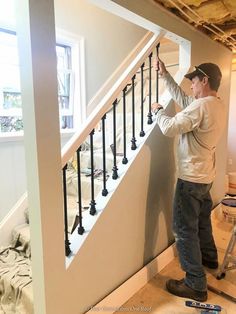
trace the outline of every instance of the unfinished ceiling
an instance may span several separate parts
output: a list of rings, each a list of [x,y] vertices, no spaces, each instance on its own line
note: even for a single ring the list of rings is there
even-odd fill
[[[213,39],[220,42],[236,53],[236,0],[153,0],[157,3],[160,4],[177,16],[196,27],[196,28],[205,33]]]

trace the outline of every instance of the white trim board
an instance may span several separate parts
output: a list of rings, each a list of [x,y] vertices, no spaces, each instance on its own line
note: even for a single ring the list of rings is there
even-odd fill
[[[158,273],[167,265],[173,260],[176,255],[175,243],[174,243],[155,258],[148,264],[130,278],[110,294],[102,300],[97,304],[92,307],[86,314],[97,314],[98,312],[102,313],[106,312],[106,314],[111,314],[119,310],[119,308],[144,286]]]
[[[27,197],[27,193],[25,192],[13,207],[3,219],[0,223],[0,246],[6,246],[10,245],[12,237],[12,231],[17,225],[25,223],[26,221],[24,213],[26,209],[28,206]]]

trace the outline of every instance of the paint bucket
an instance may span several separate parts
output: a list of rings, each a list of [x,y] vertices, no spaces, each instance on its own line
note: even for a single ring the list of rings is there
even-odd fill
[[[228,194],[232,195],[236,195],[236,172],[231,172],[228,174],[229,178],[229,185]]]
[[[224,184],[225,191],[226,196],[229,192],[229,176],[227,173],[225,176],[225,186]]]
[[[236,224],[236,198],[226,198],[222,200],[221,205],[222,213],[225,220],[230,223]]]

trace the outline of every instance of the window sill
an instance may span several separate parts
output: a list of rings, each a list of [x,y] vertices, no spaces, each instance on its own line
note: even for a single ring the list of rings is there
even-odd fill
[[[0,143],[5,142],[11,142],[22,141],[24,136],[23,131],[19,131],[17,132],[4,132],[0,133]]]
[[[23,141],[24,136],[24,132],[23,131],[19,131],[17,132],[4,132],[0,133],[0,143],[13,142]],[[63,138],[74,134],[75,133],[75,129],[62,129],[61,132],[61,137]]]

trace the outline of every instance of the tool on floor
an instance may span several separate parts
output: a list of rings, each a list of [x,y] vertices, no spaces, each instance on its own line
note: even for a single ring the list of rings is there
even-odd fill
[[[199,313],[202,314],[210,314],[208,313],[213,314],[217,314],[220,312],[216,311],[213,310],[214,311],[210,310],[203,310]]]
[[[216,313],[214,312],[218,313],[221,312],[222,309],[221,306],[212,304],[200,303],[201,302],[187,300],[186,302],[185,300],[185,305],[189,307],[200,308],[198,309],[203,309],[203,312],[200,313],[206,313],[204,312],[211,313]]]
[[[222,265],[221,265],[219,273],[218,273],[216,278],[219,280],[225,277],[225,275],[226,271],[234,269],[236,269],[236,256],[233,256],[233,251],[235,246],[236,240],[236,225],[234,225],[232,235],[227,248],[225,254]],[[230,267],[229,265],[230,263]]]
[[[236,298],[230,295],[223,291],[211,286],[212,285],[208,285],[208,290],[212,291],[214,293],[219,295],[232,302],[236,303]]]

